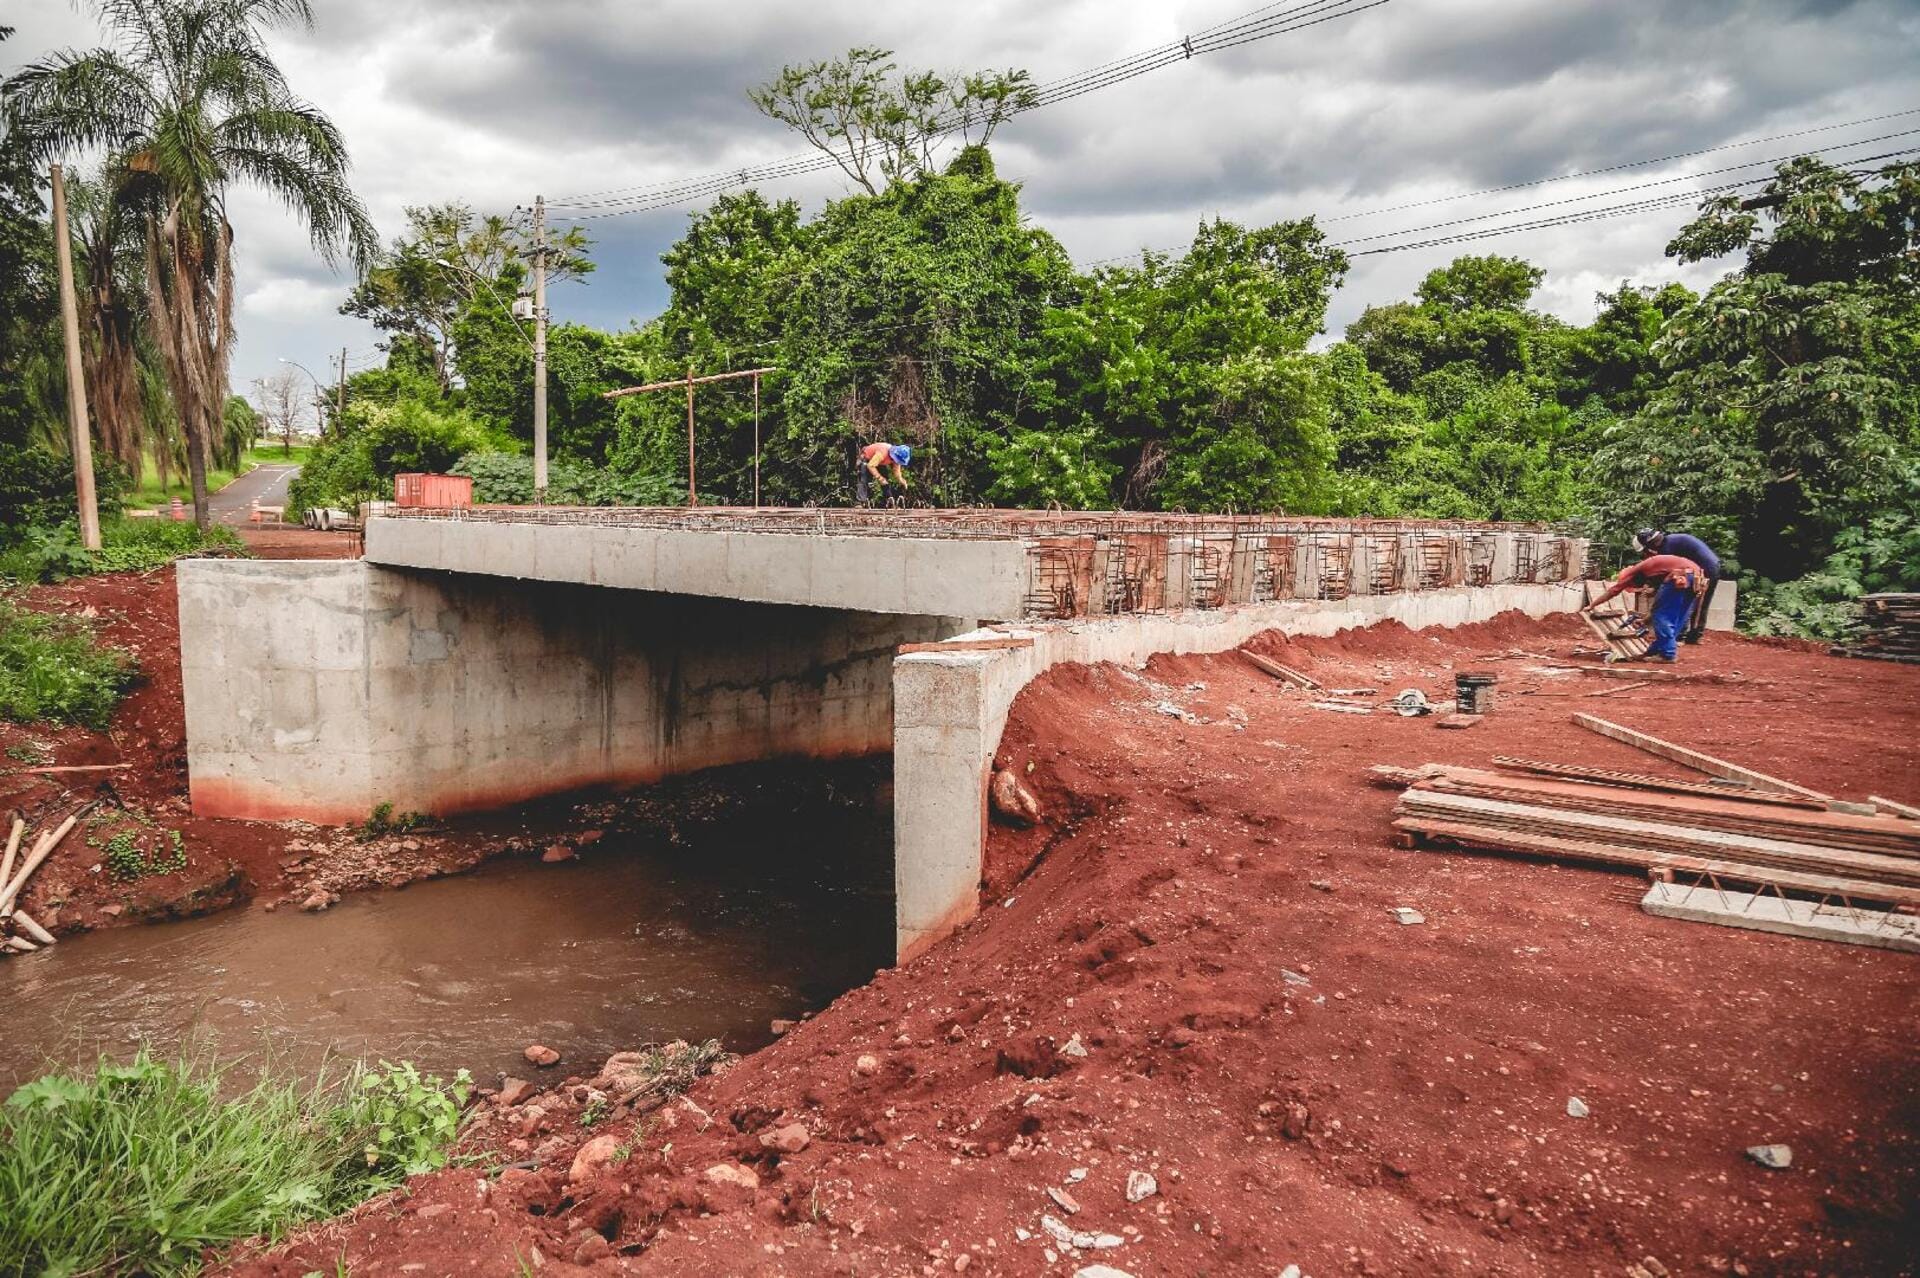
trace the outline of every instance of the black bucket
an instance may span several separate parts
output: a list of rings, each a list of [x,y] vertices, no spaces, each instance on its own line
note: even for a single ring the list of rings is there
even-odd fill
[[[1458,713],[1477,715],[1489,713],[1493,707],[1493,687],[1498,681],[1497,676],[1487,673],[1470,672],[1456,674],[1456,708]]]

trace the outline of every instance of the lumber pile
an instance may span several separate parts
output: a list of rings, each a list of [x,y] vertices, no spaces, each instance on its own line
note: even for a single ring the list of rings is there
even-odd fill
[[[15,815],[3,850],[0,854],[0,954],[30,952],[55,942],[54,936],[23,911],[17,908],[18,898],[32,875],[51,855],[93,805],[89,803],[72,813],[56,826],[43,831],[20,861],[16,873],[16,858],[21,852],[27,823]]]
[[[1920,663],[1920,593],[1877,593],[1864,596],[1860,600],[1863,628],[1856,643],[1831,649],[1837,655]]]
[[[1673,873],[1867,902],[1920,907],[1920,823],[1902,818],[1834,810],[1806,793],[1650,778],[1631,773],[1502,759],[1499,771],[1432,764],[1415,771],[1396,808],[1395,828],[1409,845],[1449,844],[1556,859],[1636,867],[1664,877]]]

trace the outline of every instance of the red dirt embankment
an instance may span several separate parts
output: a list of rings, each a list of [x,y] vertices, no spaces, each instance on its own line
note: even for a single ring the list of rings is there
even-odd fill
[[[1914,798],[1920,773],[1920,671],[1714,637],[1683,662],[1741,679],[1620,690],[1616,680],[1532,672],[1579,640],[1577,622],[1505,619],[1449,633],[1383,627],[1337,640],[1258,644],[1330,685],[1446,694],[1455,668],[1491,668],[1502,676],[1497,712],[1473,730],[1437,731],[1433,720],[1319,711],[1235,655],[1155,661],[1143,675],[1107,667],[1055,669],[1020,697],[1000,753],[1041,795],[1046,825],[991,835],[992,896],[978,919],[905,969],[889,971],[668,1109],[581,1128],[582,1079],[497,1114],[473,1143],[534,1167],[443,1170],[232,1271],[289,1277],[344,1264],[356,1273],[913,1274],[1068,1274],[1100,1262],[1133,1275],[1376,1275],[1893,1274],[1911,1271],[1920,1189],[1919,961],[1912,956],[1654,919],[1635,908],[1642,883],[1631,875],[1389,845],[1392,793],[1365,783],[1369,764],[1484,763],[1496,752],[1657,772],[1671,769],[1566,722],[1583,709],[1842,795]],[[575,1147],[608,1133],[615,1161],[568,1178]],[[1767,1171],[1742,1153],[1763,1142],[1792,1145],[1792,1168]],[[1403,927],[1388,911],[1405,904],[1427,921]]]

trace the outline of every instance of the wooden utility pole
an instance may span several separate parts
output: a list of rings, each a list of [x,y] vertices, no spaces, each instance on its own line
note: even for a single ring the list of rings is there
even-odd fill
[[[337,389],[335,420],[336,431],[340,429],[344,419],[344,412],[346,397],[346,386],[348,349],[343,346],[340,356],[340,368]]]
[[[547,269],[547,237],[543,196],[537,196],[534,208],[534,408],[534,503],[544,505],[548,484],[547,429],[547,318],[546,295]]]
[[[688,430],[688,505],[697,505],[695,462],[695,442],[694,389],[696,385],[750,376],[754,378],[755,430],[755,505],[759,498],[759,380],[761,375],[777,371],[773,366],[696,377],[690,364],[684,377],[606,392],[602,397],[609,399],[679,387],[685,387]]]
[[[72,458],[75,472],[76,493],[82,544],[91,551],[102,548],[91,449],[89,418],[71,254],[66,197],[62,166],[51,165],[52,208],[66,362]]]

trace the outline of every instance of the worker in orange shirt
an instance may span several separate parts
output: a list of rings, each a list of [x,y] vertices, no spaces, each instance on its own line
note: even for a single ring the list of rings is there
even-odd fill
[[[868,503],[870,495],[870,483],[877,483],[884,498],[889,478],[885,472],[890,469],[892,478],[904,494],[909,488],[905,469],[912,461],[912,448],[908,445],[878,442],[865,446],[860,453],[860,462],[857,478],[857,500],[862,504]]]
[[[1654,554],[1622,570],[1607,591],[1586,605],[1584,611],[1590,612],[1628,589],[1645,586],[1657,586],[1651,617],[1654,636],[1646,659],[1671,663],[1677,659],[1677,639],[1689,621],[1695,604],[1706,588],[1704,572],[1698,564],[1680,555]]]

